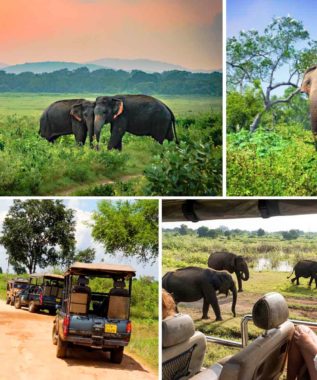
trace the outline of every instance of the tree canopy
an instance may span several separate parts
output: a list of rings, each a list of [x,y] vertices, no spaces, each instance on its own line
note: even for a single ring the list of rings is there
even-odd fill
[[[298,85],[303,71],[310,66],[317,56],[316,42],[310,40],[308,31],[304,29],[303,23],[288,16],[286,17],[277,17],[265,28],[263,34],[256,30],[241,31],[237,37],[229,38],[227,43],[228,83],[228,87],[232,90],[244,91],[249,87],[253,88],[258,94],[262,104],[261,110],[256,114],[250,126],[251,131],[256,130],[264,113],[269,111],[275,105],[288,103],[299,91]],[[281,98],[274,96],[274,91],[281,88],[293,88],[286,97]],[[288,73],[288,77],[281,80],[281,71]],[[299,47],[305,44],[305,47]]]
[[[95,258],[96,252],[94,248],[87,248],[79,251],[74,255],[73,262],[79,261],[80,262],[87,263],[91,263],[93,262]]]
[[[64,69],[48,73],[35,74],[31,72],[24,72],[20,74],[10,74],[0,70],[0,92],[46,92],[55,93],[68,92],[117,93],[121,92],[130,93],[160,94],[175,95],[197,95],[222,96],[222,74],[218,72],[208,73],[193,73],[185,71],[169,71],[161,73],[154,73],[150,74],[138,70],[134,70],[130,73],[122,70],[101,69],[90,72],[87,68],[80,68],[71,71]]]
[[[9,263],[20,273],[24,272],[26,267],[30,274],[35,272],[37,267],[42,268],[49,266],[53,266],[67,262],[72,257],[75,244],[75,229],[74,210],[66,208],[61,200],[14,200],[13,204],[10,208],[4,220],[0,242],[4,247],[9,258]]]
[[[94,239],[102,244],[105,249],[105,253],[115,254],[120,250],[125,257],[135,257],[141,262],[154,262],[158,255],[158,204],[157,200],[137,200],[134,202],[120,200],[115,202],[103,200],[98,205],[98,210],[93,215],[93,220],[92,235]]]

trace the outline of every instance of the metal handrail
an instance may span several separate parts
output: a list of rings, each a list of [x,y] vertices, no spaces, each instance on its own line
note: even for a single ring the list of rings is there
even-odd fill
[[[236,341],[221,338],[213,336],[206,336],[206,340],[211,343],[215,343],[231,347],[239,348],[243,348],[247,346],[248,344],[249,337],[248,336],[248,325],[249,321],[252,321],[253,319],[251,314],[248,314],[243,317],[242,316],[240,327],[241,325],[241,343]],[[299,324],[308,326],[317,329],[317,322],[304,321],[300,320],[293,319],[287,319],[295,325]]]

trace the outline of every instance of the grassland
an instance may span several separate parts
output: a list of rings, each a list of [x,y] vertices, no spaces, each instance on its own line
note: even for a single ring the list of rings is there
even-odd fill
[[[75,145],[73,136],[60,137],[55,144],[50,144],[38,136],[40,115],[47,106],[58,99],[77,98],[83,97],[88,99],[92,99],[101,94],[44,94],[0,93],[0,170],[2,174],[0,181],[0,195],[144,195],[144,189],[146,182],[144,175],[144,169],[165,149],[149,137],[137,137],[126,133],[123,139],[123,152],[107,151],[106,144],[110,136],[109,126],[104,126],[101,139],[102,146],[99,152],[90,149],[87,145],[81,148]],[[177,135],[188,134],[189,123],[194,129],[196,124],[202,125],[205,117],[213,112],[221,112],[221,99],[208,97],[166,97],[157,96],[162,100],[174,111],[177,121]]]
[[[274,237],[269,238],[249,237],[219,237],[214,239],[208,238],[200,238],[195,235],[188,235],[182,236],[169,233],[163,233],[163,272],[187,266],[194,266],[207,267],[207,261],[211,251],[225,250],[246,256],[250,270],[250,280],[243,283],[243,292],[238,294],[236,311],[237,315],[233,317],[230,309],[232,300],[230,296],[228,298],[220,297],[220,305],[223,321],[215,322],[212,310],[209,311],[210,320],[201,320],[202,312],[202,302],[188,303],[182,303],[178,306],[180,311],[191,315],[197,329],[208,335],[212,335],[237,341],[241,341],[240,323],[243,315],[251,313],[253,305],[259,297],[269,292],[276,291],[284,295],[288,303],[290,314],[290,318],[304,320],[317,320],[317,306],[315,301],[317,294],[314,283],[312,288],[308,288],[308,279],[300,279],[300,286],[293,285],[287,278],[291,272],[279,272],[273,269],[282,261],[287,261],[292,265],[300,259],[311,258],[317,260],[317,239],[299,238],[295,240],[287,241]],[[236,353],[238,349],[230,348],[208,342],[204,365],[209,366],[224,357]],[[271,270],[256,271],[255,267],[260,258],[266,258],[271,260],[272,266]],[[249,327],[249,339],[255,339],[261,331],[250,322]]]

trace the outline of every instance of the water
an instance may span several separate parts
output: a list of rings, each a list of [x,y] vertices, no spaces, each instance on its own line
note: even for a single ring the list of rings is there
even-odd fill
[[[272,263],[271,259],[264,258],[260,258],[257,263],[255,267],[254,266],[255,271],[270,270],[281,272],[290,272],[293,270],[293,266],[287,261],[280,261],[275,268],[272,268]]]

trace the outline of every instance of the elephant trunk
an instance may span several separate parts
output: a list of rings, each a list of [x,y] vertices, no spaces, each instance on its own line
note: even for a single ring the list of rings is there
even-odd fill
[[[231,309],[234,317],[236,317],[236,312],[235,310],[237,298],[237,291],[235,283],[233,281],[233,284],[231,288],[230,289],[232,293],[233,297],[232,302],[232,307]]]
[[[246,269],[243,270],[245,271],[241,271],[241,278],[243,281],[247,281],[249,278],[249,271],[247,267]]]
[[[104,123],[104,122],[101,116],[97,115],[95,115],[94,122],[94,132],[96,136],[97,144],[99,144],[101,130]]]
[[[315,147],[316,147],[317,135],[317,88],[312,88],[310,92],[310,96],[309,97],[310,101],[310,105],[311,123],[311,127],[315,143]]]

